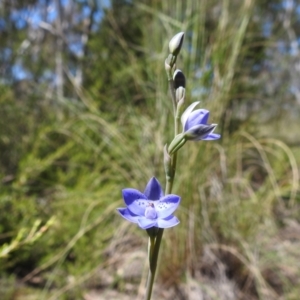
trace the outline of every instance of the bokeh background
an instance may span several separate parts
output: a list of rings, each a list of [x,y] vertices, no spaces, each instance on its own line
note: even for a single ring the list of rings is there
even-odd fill
[[[163,147],[172,139],[172,104],[169,97],[164,61],[168,54],[168,42],[178,31],[186,32],[183,47],[176,66],[183,71],[187,79],[186,105],[194,101],[201,101],[201,106],[210,110],[210,123],[219,123],[216,132],[223,134],[221,141],[189,143],[179,152],[177,174],[173,192],[182,196],[182,204],[176,214],[181,221],[180,225],[165,232],[154,295],[154,299],[190,300],[199,299],[300,299],[300,215],[299,211],[300,111],[300,2],[291,0],[102,0],[0,0],[0,296],[1,300],[82,299],[89,300],[112,299],[142,299],[147,272],[147,237],[144,231],[120,218],[114,209],[123,205],[121,191],[125,186],[143,190],[150,177],[155,176],[164,184]]]

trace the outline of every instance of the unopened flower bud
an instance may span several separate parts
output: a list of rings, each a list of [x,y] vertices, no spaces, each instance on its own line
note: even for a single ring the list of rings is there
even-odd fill
[[[180,87],[181,87],[185,88],[186,82],[185,76],[181,70],[177,69],[176,69],[173,75],[174,85],[175,90],[179,88]]]
[[[169,50],[172,55],[177,56],[179,53],[180,52],[184,37],[184,32],[179,32],[181,33],[178,33],[170,40],[169,45]]]

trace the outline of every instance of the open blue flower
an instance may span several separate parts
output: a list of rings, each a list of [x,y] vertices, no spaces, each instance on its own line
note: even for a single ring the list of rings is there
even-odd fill
[[[180,197],[176,195],[171,194],[164,196],[164,194],[160,184],[157,179],[154,177],[149,180],[144,192],[142,193],[136,189],[128,188],[122,190],[123,199],[127,207],[125,208],[117,208],[118,213],[124,218],[129,221],[138,224],[143,229],[147,229],[152,227],[165,228],[172,227],[179,224],[179,220],[174,216],[172,214],[177,208],[180,202]]]
[[[209,111],[205,109],[201,109],[193,110],[200,102],[194,102],[185,110],[181,117],[181,121],[183,128],[184,135],[187,140],[199,141],[200,140],[215,140],[220,138],[220,135],[213,133],[218,124],[207,124],[209,116]]]

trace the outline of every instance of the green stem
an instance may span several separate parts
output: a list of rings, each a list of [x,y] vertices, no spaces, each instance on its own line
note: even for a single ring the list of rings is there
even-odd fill
[[[169,90],[171,97],[173,108],[173,114],[175,118],[176,113],[176,109],[177,105],[175,91],[174,87],[174,83],[172,71],[172,67],[169,66],[168,70],[167,68],[166,70],[168,81]]]
[[[175,176],[176,171],[177,159],[177,152],[176,152],[172,155],[171,160],[171,166],[172,174],[169,190],[166,191],[166,195],[168,193],[171,193]],[[176,137],[179,133],[180,119],[180,111],[179,107],[177,107],[175,115],[175,135]],[[167,184],[166,189],[168,189],[168,185]]]
[[[153,254],[155,243],[155,237],[151,236],[153,237],[149,237],[148,253],[149,259],[149,264],[151,267],[151,261]]]
[[[151,298],[153,285],[156,271],[157,266],[157,262],[159,254],[160,246],[163,234],[164,229],[160,228],[159,228],[155,241],[154,250],[153,248],[152,256],[150,259],[150,266],[148,276],[146,293],[145,298],[145,300],[150,300]]]
[[[174,87],[174,82],[172,78],[168,78],[169,85],[169,89],[171,96],[173,107],[173,111],[175,117],[176,111],[176,99]]]

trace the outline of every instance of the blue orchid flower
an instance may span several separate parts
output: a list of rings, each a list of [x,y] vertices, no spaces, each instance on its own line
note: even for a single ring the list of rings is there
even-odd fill
[[[122,190],[123,199],[127,207],[125,208],[117,208],[118,213],[124,218],[129,221],[138,224],[142,229],[146,229],[154,227],[163,228],[170,228],[179,224],[179,220],[171,214],[177,209],[181,199],[179,196],[171,194],[164,196],[164,194],[160,184],[157,179],[154,177],[149,180],[144,192],[142,193],[136,189],[128,188]]]
[[[205,109],[201,109],[193,110],[200,102],[199,101],[191,104],[184,112],[181,117],[181,121],[183,129],[183,132],[175,136],[175,137],[168,147],[168,151],[169,155],[171,155],[179,150],[188,141],[212,140],[216,140],[220,138],[220,134],[213,133],[218,124],[207,124],[209,116],[209,111]]]
[[[215,140],[220,138],[220,134],[213,133],[218,124],[207,124],[209,116],[209,111],[205,109],[192,110],[201,102],[197,101],[192,103],[184,112],[181,117],[181,122],[183,127],[184,137],[188,140],[196,141],[203,140]]]

